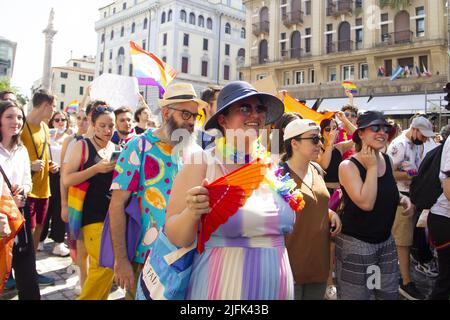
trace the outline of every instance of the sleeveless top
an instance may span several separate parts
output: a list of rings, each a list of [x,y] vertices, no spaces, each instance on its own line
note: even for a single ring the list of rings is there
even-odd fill
[[[204,253],[195,255],[187,296],[187,299],[202,300],[232,299],[237,300],[278,300],[293,299],[293,279],[288,256],[284,243],[284,235],[292,231],[295,220],[295,214],[288,204],[275,192],[270,189],[266,184],[262,183],[253,193],[242,207],[213,233],[206,244]],[[215,170],[221,170],[226,173],[225,169],[216,158],[212,157],[209,162],[206,176],[210,182],[216,180]]]
[[[331,159],[328,168],[323,168],[326,172],[325,179],[324,177],[325,182],[333,183],[337,183],[339,182],[339,178],[338,173],[339,166],[342,160],[342,155],[340,151],[335,147],[334,147],[332,151]]]
[[[109,206],[111,195],[110,189],[113,177],[113,171],[106,173],[99,173],[88,179],[89,185],[84,202],[83,209],[82,226],[100,222],[104,222]],[[84,169],[87,169],[93,166],[103,159],[98,154],[90,139],[85,139],[89,152],[89,156],[84,165]]]
[[[389,156],[383,153],[386,164],[385,175],[378,177],[377,194],[375,204],[373,210],[369,212],[361,209],[354,203],[348,195],[344,187],[342,187],[344,206],[343,212],[341,217],[342,223],[342,233],[348,235],[365,242],[376,244],[386,241],[390,236],[395,217],[396,211],[399,201],[399,194],[393,172]],[[353,162],[358,168],[362,181],[365,181],[367,171],[361,163],[353,157],[348,160]]]
[[[329,274],[330,258],[330,222],[328,216],[328,203],[330,196],[324,181],[318,170],[311,163],[310,166],[313,176],[311,189],[303,183],[296,173],[291,170],[287,164],[284,164],[283,174],[288,172],[295,182],[302,193],[305,201],[305,206],[303,210],[298,213],[293,232],[285,237],[291,266],[296,284],[321,283],[326,282]]]

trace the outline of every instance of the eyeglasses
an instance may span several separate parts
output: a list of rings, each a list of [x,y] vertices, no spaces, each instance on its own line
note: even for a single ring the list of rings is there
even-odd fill
[[[294,139],[297,140],[311,140],[314,145],[315,145],[319,144],[322,140],[322,137],[320,136],[314,136],[312,137],[304,137],[306,138],[299,137]]]
[[[190,120],[193,116],[194,118],[194,119],[198,121],[202,119],[202,115],[201,115],[197,113],[193,113],[187,110],[183,109],[178,109],[171,107],[166,107],[169,109],[174,110],[180,112],[181,112],[182,119],[186,121]]]
[[[354,113],[346,112],[344,113],[347,118],[353,117],[351,118],[357,118],[357,114],[353,112]]]
[[[268,109],[266,106],[262,105],[258,105],[255,107],[249,104],[245,104],[240,106],[236,109],[242,114],[246,116],[249,116],[256,108],[256,111],[258,114],[267,113]]]
[[[381,131],[382,129],[385,134],[389,134],[391,132],[392,128],[391,126],[379,125],[373,125],[369,127],[372,132],[377,133]]]
[[[57,123],[61,122],[65,122],[68,120],[64,118],[56,118],[52,120],[54,121],[53,122]]]

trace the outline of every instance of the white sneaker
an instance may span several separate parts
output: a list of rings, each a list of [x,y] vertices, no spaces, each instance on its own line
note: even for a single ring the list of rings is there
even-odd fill
[[[53,255],[57,255],[63,257],[69,256],[70,252],[70,250],[66,247],[64,243],[58,243],[57,245],[56,243],[52,252]]]
[[[44,251],[44,242],[39,242],[37,249],[37,251]]]
[[[337,290],[335,286],[334,285],[330,285],[326,287],[325,299],[328,300],[337,300]]]

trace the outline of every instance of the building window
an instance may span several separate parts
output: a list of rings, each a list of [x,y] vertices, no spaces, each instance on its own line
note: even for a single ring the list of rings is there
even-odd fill
[[[164,11],[161,16],[161,24],[164,24],[166,21],[166,14]]]
[[[201,74],[202,76],[207,77],[208,75],[208,62],[206,61],[202,61],[202,65]]]
[[[356,0],[355,3],[355,8],[362,8],[363,4],[362,5],[362,0]]]
[[[172,19],[172,10],[169,10],[167,18],[167,22],[170,22]]]
[[[60,110],[64,110],[64,103],[62,100],[60,103]]]
[[[61,87],[61,93],[63,93],[64,95],[65,91],[65,84],[62,84]]]
[[[362,49],[363,47],[363,29],[356,29],[355,31],[355,35],[356,49]]]
[[[208,50],[208,39],[203,39],[203,50],[206,51]]]
[[[295,71],[295,84],[304,84],[305,82],[305,73],[302,69],[302,71]]]
[[[122,6],[123,8],[124,11],[127,7],[127,3],[125,1]]]
[[[289,71],[285,71],[283,74],[283,80],[284,86],[289,86],[290,84],[290,73]]]
[[[343,81],[350,80],[354,80],[354,65],[344,65],[346,66],[342,66],[342,79]]]
[[[337,71],[336,67],[329,67],[328,72],[328,78],[329,82],[335,82],[337,79]]]
[[[101,36],[101,43],[104,43],[105,39],[105,35],[104,32]]]
[[[227,34],[231,34],[231,27],[229,23],[226,23],[225,26],[225,33]]]
[[[61,72],[60,77],[66,79],[68,78],[68,73],[66,72]]]
[[[122,75],[122,65],[119,65],[118,68],[118,74],[121,75]]]
[[[367,63],[362,63],[364,64],[360,64],[360,79],[365,80],[365,79],[369,79],[369,67]]]
[[[132,34],[135,33],[135,24],[133,21],[131,28],[131,32]]]
[[[207,21],[207,29],[212,30],[213,25],[212,23],[212,19],[210,18],[208,18]]]
[[[88,76],[88,81],[90,82],[94,80],[94,77],[92,76]]]
[[[380,18],[381,22],[387,22],[389,19],[388,13],[383,13]]]
[[[84,94],[84,87],[81,86],[79,89],[79,94],[82,95]]]
[[[333,24],[327,24],[326,27],[326,31],[332,31],[333,29]]]
[[[184,34],[183,39],[183,45],[185,46],[189,46],[189,34]]]
[[[306,53],[310,53],[311,51],[311,39],[312,38],[309,37],[305,38],[305,51]],[[308,36],[311,35],[311,28],[306,28],[305,30],[305,34]]]
[[[104,54],[102,51],[100,54],[100,62],[103,62],[104,60]]]
[[[164,62],[167,62],[167,57],[165,56],[163,56],[162,59]]]
[[[309,83],[314,84],[315,82],[315,71],[314,69],[310,69],[309,72]]]
[[[180,19],[182,22],[186,22],[187,17],[186,12],[185,10],[181,10],[180,13]]]
[[[283,41],[281,42],[280,43],[280,49],[281,57],[287,57],[286,42],[287,41]],[[280,39],[282,40],[286,40],[286,33],[284,32],[280,34]]]
[[[385,65],[385,76],[391,76],[392,74],[392,60],[390,59],[384,61]]]
[[[326,37],[326,47],[327,53],[332,53],[334,51],[333,44],[333,35],[331,34],[327,34]]]
[[[117,13],[116,12],[116,8],[113,8],[113,14]]]
[[[225,55],[228,56],[230,55],[230,45],[229,44],[225,44]]]
[[[241,38],[244,39],[246,38],[246,29],[245,28],[241,28]]]
[[[244,77],[242,72],[239,72],[239,80],[242,81],[244,80]]]
[[[416,16],[420,16],[420,17],[416,19],[416,36],[419,37],[424,37],[425,35],[425,22],[424,13],[425,15],[424,7],[422,6],[416,8]]]
[[[129,76],[132,77],[133,75],[133,64],[129,64]]]
[[[230,80],[230,69],[229,65],[224,65],[224,80]]]
[[[111,40],[113,40],[114,36],[114,30],[111,30],[110,39]]]
[[[121,37],[125,36],[124,35],[124,28],[122,25],[121,30]]]
[[[182,68],[181,72],[184,73],[188,73],[188,58],[186,57],[182,57]]]
[[[189,22],[191,25],[195,25],[196,23],[196,19],[195,14],[191,12],[189,16]]]
[[[167,33],[164,33],[163,36],[163,46],[166,46],[167,44]]]
[[[143,40],[142,42],[142,46],[143,50],[146,50],[146,40]]]
[[[86,76],[84,75],[79,75],[79,80],[81,81],[85,81],[86,80]]]
[[[201,14],[198,18],[198,26],[200,27],[204,27],[204,18]]]
[[[311,1],[309,0],[310,1],[305,1],[305,10],[306,15],[311,15]]]
[[[110,73],[112,73],[112,69],[110,67],[108,70],[108,73],[112,74]]]
[[[385,25],[381,25],[381,41],[384,42],[388,42],[390,38],[388,26],[388,24],[383,24]]]
[[[112,60],[113,55],[113,51],[111,48],[110,51],[109,59]]]
[[[146,30],[148,26],[148,19],[146,18],[145,17],[143,25],[143,29]]]

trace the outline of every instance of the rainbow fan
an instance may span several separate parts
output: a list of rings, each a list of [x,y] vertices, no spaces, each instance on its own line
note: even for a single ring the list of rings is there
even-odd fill
[[[200,229],[198,240],[197,249],[199,253],[203,253],[205,244],[210,238],[211,234],[214,232],[242,207],[251,195],[259,186],[263,179],[269,166],[263,160],[258,158],[252,162],[218,179],[207,186],[209,193],[209,203],[211,210],[209,214],[203,216],[201,220]]]

